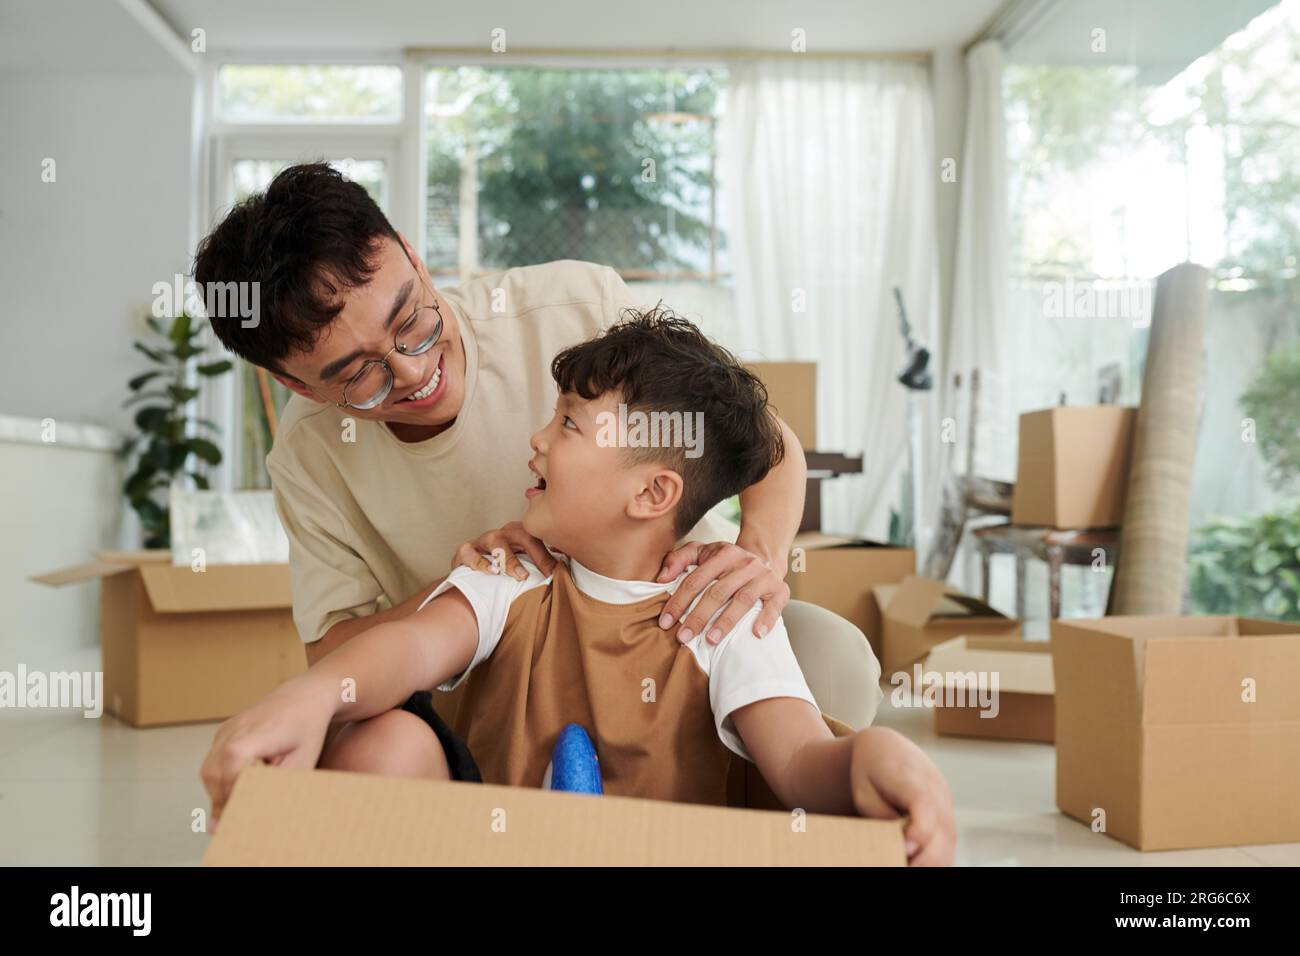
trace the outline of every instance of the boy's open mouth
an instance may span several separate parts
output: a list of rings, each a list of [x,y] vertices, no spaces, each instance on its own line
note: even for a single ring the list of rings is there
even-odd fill
[[[531,498],[542,493],[546,490],[547,483],[545,478],[541,476],[530,462],[529,467],[537,476],[537,481],[535,485],[530,487],[525,490],[526,497]]]

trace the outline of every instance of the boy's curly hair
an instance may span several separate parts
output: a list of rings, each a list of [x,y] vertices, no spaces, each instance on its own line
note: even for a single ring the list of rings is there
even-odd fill
[[[593,339],[561,351],[552,361],[552,374],[561,392],[573,392],[587,401],[614,391],[630,412],[703,414],[702,454],[689,458],[684,447],[627,447],[628,461],[662,461],[682,475],[684,490],[673,522],[677,535],[684,535],[716,504],[759,481],[783,459],[785,451],[781,428],[769,405],[765,385],[725,349],[709,340],[695,325],[659,304],[647,311],[625,310],[621,320]]]

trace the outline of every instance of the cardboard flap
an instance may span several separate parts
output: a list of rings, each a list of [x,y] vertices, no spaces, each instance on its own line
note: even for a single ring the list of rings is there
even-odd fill
[[[1089,726],[1101,722],[1137,723],[1141,719],[1143,646],[1148,642],[1134,641],[1122,635],[1111,633],[1096,626],[1111,619],[1058,619],[1051,622],[1051,652],[1057,714],[1078,718],[1078,726]]]
[[[151,549],[136,551],[98,551],[95,560],[29,577],[29,581],[52,587],[57,587],[121,573],[147,563],[166,563],[170,561],[170,552],[166,550]]]
[[[84,563],[29,577],[29,581],[51,587],[59,587],[74,583],[105,577],[132,570],[132,565],[99,560]]]
[[[146,564],[171,564],[172,555],[168,549],[148,549],[146,550],[122,551],[97,551],[97,556],[100,560],[135,566]]]
[[[949,589],[933,614],[940,616],[960,615],[978,618],[991,618],[1009,620],[1000,612],[979,598]]]
[[[947,592],[947,588],[943,581],[909,575],[902,583],[896,586],[883,609],[886,616],[918,628],[924,627],[931,617],[938,609]]]
[[[1010,639],[978,638],[963,636],[943,643],[932,649],[924,666],[926,671],[935,671],[947,674],[986,673],[998,675],[998,691],[1002,692],[1050,695],[1054,693],[1051,648],[1048,642],[1033,642]]]
[[[271,609],[292,607],[289,569],[287,565],[225,565],[209,566],[204,572],[196,572],[187,567],[176,567],[169,564],[150,564],[139,568],[151,605],[158,613],[177,613]]]
[[[319,770],[290,770],[260,765],[243,770],[204,859],[204,865],[355,866],[378,865],[624,865],[628,866],[755,865],[905,865],[901,822],[808,814],[806,832],[794,832],[787,812],[733,809],[611,796],[592,796],[472,783],[403,779]]]

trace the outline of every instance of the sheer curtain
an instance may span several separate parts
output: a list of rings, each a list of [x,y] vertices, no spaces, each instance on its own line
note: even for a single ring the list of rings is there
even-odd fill
[[[735,282],[735,298],[742,357],[775,360],[815,360],[818,364],[818,450],[864,453],[864,475],[825,483],[822,526],[828,531],[885,537],[891,505],[899,505],[899,469],[907,459],[907,395],[896,379],[905,359],[892,289],[901,287],[915,336],[934,349],[939,303],[934,194],[941,174],[934,155],[931,83],[925,64],[877,60],[782,57],[735,64],[720,134],[720,170]],[[938,434],[930,411],[922,433]]]

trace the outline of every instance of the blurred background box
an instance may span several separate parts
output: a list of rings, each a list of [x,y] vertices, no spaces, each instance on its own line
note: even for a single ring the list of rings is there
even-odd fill
[[[1011,518],[1013,524],[1051,527],[1066,530],[1118,527],[1122,523],[1136,414],[1136,408],[1100,405],[1096,406],[1063,406],[1022,414],[1019,421],[1019,455]]]

